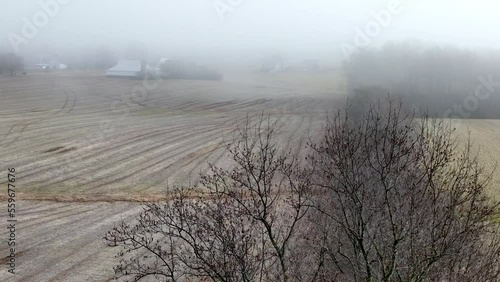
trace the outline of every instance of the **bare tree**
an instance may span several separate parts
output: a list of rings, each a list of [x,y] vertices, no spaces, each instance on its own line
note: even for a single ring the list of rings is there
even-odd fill
[[[95,56],[95,67],[99,69],[107,69],[111,67],[116,64],[117,60],[115,55],[111,49],[111,48],[105,45],[102,45],[96,49]]]
[[[469,141],[462,147],[452,136],[453,130],[441,120],[434,120],[427,117],[416,119],[411,115],[403,113],[401,104],[388,98],[387,104],[373,104],[360,122],[354,122],[347,109],[328,120],[322,142],[311,145],[315,153],[309,158],[316,168],[316,184],[323,193],[321,198],[316,201],[316,209],[323,221],[319,232],[325,240],[318,241],[325,250],[325,270],[345,281],[498,281],[500,277],[500,250],[498,224],[491,221],[498,206],[488,201],[485,191],[489,178],[482,169]]]
[[[120,265],[114,269],[118,277],[135,281],[151,276],[168,281],[177,281],[181,279],[207,279],[213,281],[285,281],[294,280],[292,258],[294,254],[293,242],[299,237],[300,223],[305,217],[310,205],[309,201],[311,190],[310,179],[311,171],[301,169],[297,158],[289,153],[280,153],[278,145],[274,139],[276,124],[268,117],[262,117],[258,120],[248,118],[237,131],[235,138],[226,147],[235,166],[231,169],[223,169],[211,165],[211,174],[202,176],[200,187],[179,189],[172,201],[165,203],[148,204],[143,213],[135,223],[122,223],[107,234],[105,238],[111,246],[122,246],[126,249],[117,256],[122,258]]]
[[[271,118],[247,119],[237,128],[235,137],[226,145],[234,167],[227,169],[212,166],[209,174],[203,175],[199,187],[177,189],[169,202],[148,204],[136,222],[123,222],[104,237],[110,245],[124,247],[118,255],[122,260],[115,270],[117,278],[135,281],[150,277],[165,281],[496,281],[500,278],[500,224],[494,218],[498,205],[487,199],[485,191],[489,178],[482,168],[470,142],[461,143],[453,138],[453,130],[443,121],[426,117],[417,119],[403,111],[401,104],[388,98],[387,103],[372,105],[364,116],[352,118],[350,110],[339,112],[327,121],[323,138],[320,142],[310,144],[311,151],[307,163],[289,152],[282,153],[273,137],[278,128]]]

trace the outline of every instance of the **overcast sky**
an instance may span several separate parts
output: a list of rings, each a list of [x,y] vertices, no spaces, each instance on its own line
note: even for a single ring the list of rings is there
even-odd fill
[[[500,41],[500,3],[494,0],[412,0],[226,0],[23,0],[0,0],[0,51],[17,51],[22,55],[31,52],[41,46],[54,52],[71,53],[87,48],[94,48],[104,44],[118,49],[132,41],[142,41],[152,52],[184,52],[241,54],[265,52],[265,50],[276,50],[308,56],[319,55],[342,55],[342,44],[356,45],[355,39],[358,29],[363,31],[374,19],[373,12],[387,11],[389,6],[397,7],[385,25],[368,37],[370,47],[388,40],[416,39],[444,44],[454,44],[464,47],[500,47]],[[45,25],[40,12],[44,10],[39,3],[66,2],[58,4],[58,8]],[[36,14],[42,23],[32,39],[22,34],[26,24],[25,18],[33,24]]]

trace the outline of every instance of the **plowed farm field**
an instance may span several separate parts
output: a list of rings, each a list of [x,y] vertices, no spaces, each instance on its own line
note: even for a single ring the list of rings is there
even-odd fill
[[[278,122],[278,139],[283,150],[303,147],[308,137],[317,135],[327,112],[337,100],[345,94],[346,85],[342,76],[334,72],[316,74],[299,73],[277,74],[255,74],[247,73],[226,75],[223,81],[199,81],[181,80],[147,81],[108,78],[98,73],[35,73],[24,76],[0,77],[0,167],[3,174],[0,178],[2,209],[0,218],[7,226],[7,168],[16,168],[16,272],[16,276],[7,272],[9,248],[7,242],[9,234],[7,228],[0,228],[0,255],[2,262],[0,281],[104,281],[112,279],[115,249],[106,247],[102,239],[106,231],[123,219],[131,218],[141,211],[140,201],[165,199],[167,187],[196,185],[200,174],[207,171],[209,163],[221,166],[227,165],[227,156],[222,146],[224,140],[231,137],[237,123],[247,117],[269,114]]]
[[[119,250],[105,246],[102,238],[109,229],[122,220],[130,220],[141,211],[141,201],[168,199],[167,187],[196,185],[199,175],[207,171],[210,163],[219,166],[229,165],[225,151],[222,147],[223,141],[231,137],[237,123],[247,117],[269,114],[278,122],[278,139],[283,150],[303,148],[308,137],[319,136],[327,112],[344,99],[347,86],[344,78],[337,71],[317,74],[299,73],[265,74],[243,73],[226,74],[223,81],[193,81],[187,80],[143,81],[124,79],[110,79],[99,73],[35,73],[24,76],[0,77],[0,179],[2,208],[0,212],[0,245],[0,281],[109,281],[113,278],[114,254]],[[500,153],[500,120],[460,120],[458,134],[462,139],[470,132],[476,146],[481,148],[481,159],[487,169],[494,169]],[[16,276],[7,272],[9,248],[7,241],[9,237],[7,205],[8,168],[16,168]],[[491,195],[500,199],[500,176],[495,172],[491,182]]]

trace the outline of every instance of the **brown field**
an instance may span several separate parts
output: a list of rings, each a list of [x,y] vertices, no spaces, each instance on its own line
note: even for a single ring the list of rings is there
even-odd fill
[[[299,148],[305,143],[308,134],[312,136],[321,129],[321,122],[334,101],[344,94],[345,82],[339,74],[331,72],[319,74],[294,73],[284,74],[256,74],[244,73],[227,76],[221,81],[166,80],[148,90],[146,99],[130,99],[134,87],[144,85],[142,81],[123,79],[110,79],[96,73],[30,74],[26,76],[0,77],[0,120],[0,142],[1,168],[0,187],[7,187],[7,167],[16,168],[17,217],[18,221],[16,233],[18,243],[16,277],[8,274],[4,266],[0,271],[0,281],[102,281],[112,277],[113,256],[115,249],[105,247],[102,237],[114,224],[140,212],[140,201],[165,198],[167,187],[196,184],[199,174],[206,171],[209,163],[224,166],[226,154],[221,147],[222,136],[230,137],[236,122],[249,115],[272,114],[279,124],[279,136],[282,149]],[[0,250],[3,265],[7,261],[8,247],[2,243]],[[7,228],[1,228],[0,238],[8,238]],[[6,211],[7,192],[0,195]],[[0,218],[4,223],[7,219],[7,212],[2,212]]]
[[[296,138],[318,128],[318,118],[323,117],[329,102],[339,86],[335,74],[325,74],[318,77],[311,75],[298,81],[294,75],[267,77],[259,74],[243,80],[236,77],[227,79],[223,82],[176,80],[163,81],[157,88],[147,92],[146,101],[135,103],[129,96],[134,87],[142,85],[141,81],[122,79],[110,79],[97,75],[36,75],[2,80],[2,102],[0,109],[2,123],[0,128],[3,163],[16,168],[22,180],[23,188],[20,192],[24,199],[53,199],[104,200],[137,199],[155,194],[161,194],[166,185],[191,185],[195,183],[197,175],[207,169],[207,162],[216,163],[223,161],[224,153],[220,145],[223,134],[230,135],[236,121],[248,115],[258,115],[262,112],[271,114],[279,120],[285,148],[289,148]],[[0,185],[6,182],[2,178]]]
[[[478,151],[481,164],[488,175],[491,174],[491,179],[489,185],[489,195],[496,200],[500,200],[500,169],[499,165],[500,155],[500,148],[499,144],[500,136],[500,120],[482,119],[465,119],[463,120],[453,120],[452,125],[457,128],[458,138],[462,141],[466,140],[470,133],[471,140],[476,153]]]
[[[282,74],[234,74],[221,81],[166,80],[148,90],[146,99],[130,99],[134,87],[143,85],[142,81],[123,79],[109,79],[98,73],[44,74],[32,74],[14,77],[0,77],[0,134],[1,178],[3,210],[0,214],[0,220],[5,223],[7,219],[6,206],[7,168],[12,167],[16,169],[17,210],[17,276],[11,276],[3,266],[0,272],[0,281],[105,281],[111,279],[116,249],[105,247],[102,237],[119,220],[131,218],[141,211],[140,201],[166,198],[166,187],[196,184],[199,174],[207,171],[209,162],[224,167],[226,160],[221,144],[224,136],[230,136],[236,122],[247,115],[272,114],[279,122],[279,138],[283,149],[303,147],[308,134],[313,136],[320,131],[325,112],[345,94],[346,84],[341,74],[330,72],[319,74],[294,73]],[[477,145],[481,146],[485,166],[492,170],[499,155],[500,120],[466,120],[461,122],[459,133],[463,136],[469,126]],[[6,228],[0,228],[0,258],[5,266],[8,248],[4,241],[8,235]],[[500,177],[494,175],[492,182],[491,195],[500,195]]]

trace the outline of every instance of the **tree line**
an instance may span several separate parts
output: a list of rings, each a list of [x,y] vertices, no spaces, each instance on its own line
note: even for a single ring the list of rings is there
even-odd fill
[[[451,46],[433,46],[414,41],[390,42],[379,48],[366,49],[353,55],[344,65],[344,69],[350,84],[350,90],[353,98],[372,102],[390,93],[398,93],[399,97],[408,105],[443,117],[476,118],[499,118],[500,95],[496,94],[497,88],[500,88],[500,52],[492,50],[474,50],[462,49]]]
[[[12,53],[7,53],[5,54],[0,54],[0,75],[4,74],[5,73],[9,74],[12,76],[16,74],[16,73],[24,70],[24,67],[23,58]]]

